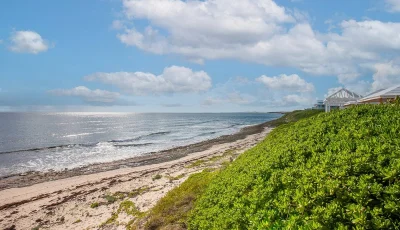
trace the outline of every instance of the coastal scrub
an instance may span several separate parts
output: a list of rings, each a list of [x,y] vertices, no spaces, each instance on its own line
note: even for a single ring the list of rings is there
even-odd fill
[[[145,229],[159,229],[162,227],[171,227],[171,229],[182,229],[186,228],[187,224],[186,222],[188,213],[193,207],[194,203],[207,187],[212,178],[216,175],[217,171],[203,170],[203,172],[191,175],[188,179],[179,186],[167,193],[148,213],[145,218],[146,220]]]
[[[241,156],[213,179],[204,193],[197,201],[188,221],[189,229],[400,229],[400,107],[393,105],[365,105],[320,115],[294,123],[279,126],[261,143]]]

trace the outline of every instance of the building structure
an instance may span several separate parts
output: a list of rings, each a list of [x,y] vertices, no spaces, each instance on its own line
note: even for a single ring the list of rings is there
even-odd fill
[[[374,92],[358,100],[358,103],[363,104],[380,104],[388,102],[389,100],[393,100],[400,96],[400,85],[396,85],[385,89],[381,89]]]
[[[357,102],[360,98],[361,100],[362,96],[356,93],[350,91],[344,88],[343,88],[329,96],[324,100],[325,108],[325,112],[329,112],[333,109],[338,108],[343,108],[346,103],[353,102]]]

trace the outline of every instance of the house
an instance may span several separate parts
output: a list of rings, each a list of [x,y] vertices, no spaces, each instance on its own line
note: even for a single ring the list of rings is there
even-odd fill
[[[325,109],[325,105],[323,100],[317,100],[317,104],[314,104],[314,107],[312,109],[322,110]]]
[[[325,108],[325,112],[330,112],[332,108],[333,109],[338,108],[343,108],[346,103],[355,102],[356,102],[363,97],[362,96],[356,93],[350,91],[344,88],[343,88],[329,96],[324,100]]]
[[[381,89],[370,94],[358,100],[358,103],[363,104],[379,104],[388,102],[390,100],[397,99],[395,98],[400,97],[400,85],[396,85],[386,89]]]

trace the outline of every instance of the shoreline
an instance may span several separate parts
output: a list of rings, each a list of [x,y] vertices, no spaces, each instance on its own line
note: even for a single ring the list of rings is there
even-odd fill
[[[264,128],[271,125],[271,122],[276,119],[259,124],[248,126],[241,129],[237,132],[229,135],[225,135],[215,138],[188,145],[176,147],[169,149],[156,152],[147,153],[140,156],[104,163],[96,163],[81,167],[59,171],[48,171],[46,172],[34,171],[18,174],[14,174],[0,177],[0,191],[11,188],[17,188],[29,186],[43,182],[57,180],[83,175],[87,175],[123,168],[137,167],[142,166],[168,162],[179,159],[194,153],[207,150],[208,149],[215,145],[232,142],[243,139],[250,135],[262,132]]]
[[[98,229],[106,223],[108,229],[124,229],[134,217],[121,214],[115,222],[107,223],[120,208],[121,202],[130,200],[140,212],[145,212],[152,208],[167,192],[179,185],[194,173],[200,172],[205,169],[220,168],[232,161],[243,152],[253,147],[265,138],[272,129],[271,121],[261,124],[244,128],[241,132],[231,135],[207,141],[201,144],[194,144],[195,148],[180,147],[181,154],[187,154],[177,159],[133,167],[121,167],[110,170],[56,179],[48,177],[46,182],[33,181],[28,187],[11,188],[0,191],[0,229],[31,229],[37,227],[51,229]]]

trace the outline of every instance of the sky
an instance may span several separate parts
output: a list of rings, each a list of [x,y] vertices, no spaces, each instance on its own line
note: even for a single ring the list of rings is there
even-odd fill
[[[0,111],[66,111],[121,112],[255,112],[286,111],[311,107],[317,100],[321,99],[343,87],[362,95],[400,83],[400,0],[235,0],[73,0],[65,1],[43,0],[32,1],[18,0],[0,1]]]

